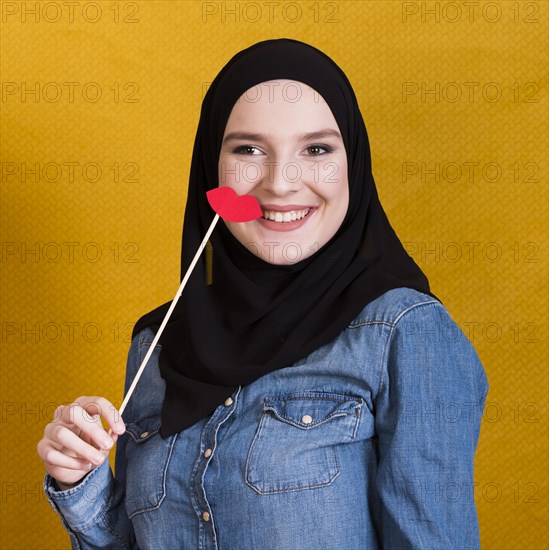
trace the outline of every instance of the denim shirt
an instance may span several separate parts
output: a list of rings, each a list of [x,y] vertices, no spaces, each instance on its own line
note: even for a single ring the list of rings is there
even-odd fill
[[[409,288],[395,288],[369,303],[338,337],[287,368],[276,370],[237,390],[206,417],[179,433],[163,439],[159,436],[160,414],[165,386],[158,369],[158,344],[123,415],[127,430],[117,443],[114,478],[108,460],[90,472],[77,486],[61,492],[54,479],[45,475],[44,490],[70,536],[73,548],[101,548],[259,550],[479,549],[479,527],[473,492],[474,460],[488,386],[486,373],[472,345],[441,303],[425,294]],[[135,336],[129,350],[125,386],[126,392],[155,335],[148,327]]]

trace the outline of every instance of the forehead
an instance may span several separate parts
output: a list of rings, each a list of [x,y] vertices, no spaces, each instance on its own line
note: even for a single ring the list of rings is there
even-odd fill
[[[309,85],[299,81],[287,79],[273,79],[255,85],[244,92],[238,99],[232,109],[228,123],[240,123],[247,119],[259,121],[261,117],[279,117],[283,120],[290,121],[317,120],[324,123],[329,122],[337,129],[337,124],[330,108],[320,93]]]
[[[288,79],[274,79],[259,83],[251,87],[241,95],[237,102],[245,102],[254,103],[263,101],[268,102],[278,101],[295,102],[312,98],[314,102],[319,102],[322,98],[321,94],[310,85],[300,81]]]

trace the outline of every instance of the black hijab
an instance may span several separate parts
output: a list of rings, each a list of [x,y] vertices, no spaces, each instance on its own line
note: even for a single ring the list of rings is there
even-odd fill
[[[237,99],[254,85],[274,79],[290,79],[306,83],[321,95],[331,109],[341,132],[348,158],[349,204],[345,218],[335,235],[314,254],[292,265],[272,265],[256,256],[230,233],[221,219],[209,239],[213,249],[212,284],[207,286],[205,256],[201,256],[160,339],[159,369],[167,385],[161,413],[161,436],[166,437],[185,429],[211,413],[241,385],[246,385],[269,372],[289,366],[339,335],[368,303],[391,288],[409,287],[431,295],[427,278],[405,250],[391,226],[379,201],[373,177],[367,132],[351,85],[342,70],[324,53],[312,46],[294,39],[280,38],[259,42],[234,55],[213,81],[204,98],[194,145],[183,231],[181,274],[182,279],[215,214],[207,200],[206,191],[218,186],[218,158],[227,121]],[[133,329],[133,336],[147,326],[156,332],[170,306],[169,301],[140,318]]]

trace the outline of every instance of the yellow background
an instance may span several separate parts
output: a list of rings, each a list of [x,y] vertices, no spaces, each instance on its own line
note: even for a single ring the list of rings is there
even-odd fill
[[[191,154],[202,99],[209,83],[234,53],[260,40],[285,36],[308,42],[326,52],[341,66],[354,86],[370,137],[374,174],[382,202],[398,235],[429,278],[433,289],[472,341],[485,367],[490,385],[475,465],[476,497],[483,549],[547,549],[547,526],[547,310],[547,151],[548,135],[547,68],[548,2],[439,2],[362,1],[278,3],[271,14],[265,2],[239,2],[239,21],[223,9],[234,9],[235,2],[168,1],[76,2],[72,16],[63,2],[2,2],[1,65],[2,74],[1,291],[2,340],[1,345],[1,548],[70,548],[68,537],[42,493],[43,468],[35,448],[58,403],[68,403],[80,395],[103,395],[119,406],[132,323],[145,312],[172,298],[179,283],[181,232]],[[22,169],[33,169],[38,162],[40,173],[23,176]],[[38,85],[39,96],[25,94]]]

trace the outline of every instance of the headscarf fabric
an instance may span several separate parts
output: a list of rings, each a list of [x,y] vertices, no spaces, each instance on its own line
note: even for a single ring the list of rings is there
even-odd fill
[[[236,239],[220,220],[209,239],[213,250],[211,284],[207,284],[205,255],[201,256],[160,339],[159,369],[167,385],[161,411],[161,436],[165,438],[186,428],[209,415],[241,385],[246,385],[272,371],[289,366],[337,337],[368,303],[391,288],[408,287],[433,296],[425,275],[405,250],[390,224],[379,200],[372,172],[370,149],[365,125],[352,87],[345,74],[333,60],[317,48],[295,39],[279,38],[259,42],[235,54],[214,79],[203,100],[193,151],[183,229],[181,264],[181,281],[215,215],[207,200],[206,192],[218,186],[218,161],[225,128],[232,109],[242,94],[260,83],[278,79],[289,79],[305,83],[318,92],[330,107],[342,135],[348,162],[349,206],[343,222],[331,239],[310,256],[291,265],[274,265],[263,260]],[[156,332],[170,305],[169,301],[140,318],[133,329],[133,337],[147,326]]]

